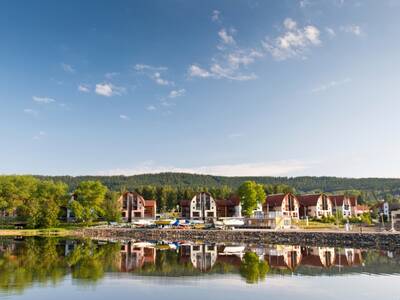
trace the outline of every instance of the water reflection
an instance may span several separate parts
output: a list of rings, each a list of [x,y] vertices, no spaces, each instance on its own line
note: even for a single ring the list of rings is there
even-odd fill
[[[238,274],[248,283],[254,283],[266,280],[270,276],[291,274],[312,275],[333,275],[354,273],[393,274],[399,271],[400,264],[399,253],[371,250],[324,247],[307,247],[295,245],[256,245],[204,244],[187,241],[173,242],[152,242],[134,241],[114,242],[49,238],[27,238],[23,239],[0,239],[0,288],[2,292],[20,292],[36,283],[56,285],[68,275],[79,284],[94,284],[108,273],[128,273],[138,276],[203,276],[207,274]]]

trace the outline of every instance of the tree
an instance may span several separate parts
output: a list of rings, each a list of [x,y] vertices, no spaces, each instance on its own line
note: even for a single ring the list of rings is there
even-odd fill
[[[76,199],[70,202],[70,209],[74,212],[75,216],[78,220],[90,223],[91,222],[99,217],[104,215],[104,201],[107,189],[101,182],[97,181],[82,181],[78,186],[75,191]]]
[[[269,271],[269,267],[267,263],[264,261],[260,261],[260,260],[256,253],[252,252],[247,252],[244,256],[240,268],[240,274],[245,278],[247,283],[256,283],[259,281],[264,279],[266,275]]]
[[[121,219],[121,212],[120,203],[118,202],[119,194],[120,193],[109,191],[106,192],[104,203],[104,218],[109,222],[119,222]]]
[[[265,200],[266,196],[263,186],[253,181],[246,181],[241,184],[238,190],[238,195],[241,201],[243,214],[246,216],[251,216],[256,208],[258,204],[263,204]]]

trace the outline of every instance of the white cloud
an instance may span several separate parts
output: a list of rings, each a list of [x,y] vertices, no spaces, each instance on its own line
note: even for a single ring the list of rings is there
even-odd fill
[[[222,28],[218,33],[219,36],[221,40],[224,44],[235,44],[235,41],[232,35],[229,34],[226,29]]]
[[[35,102],[43,104],[47,104],[51,103],[56,102],[55,99],[47,97],[45,97],[33,96],[32,98]]]
[[[166,67],[160,67],[152,66],[144,64],[136,64],[134,67],[135,70],[141,73],[146,75],[155,82],[159,85],[163,85],[166,86],[170,85],[174,85],[174,82],[168,80],[163,77],[162,72],[166,71],[169,69]]]
[[[299,1],[299,4],[301,8],[304,8],[310,5],[310,4],[309,0],[303,0]]]
[[[110,83],[98,83],[100,84],[96,84],[95,91],[98,95],[109,97],[116,95],[122,95],[127,90],[123,87],[119,87],[114,85]]]
[[[284,60],[293,57],[301,55],[306,51],[312,46],[316,46],[321,44],[320,38],[320,33],[319,29],[314,26],[310,25],[300,28],[298,27],[296,22],[289,18],[284,20],[283,24],[286,31],[281,35],[272,40],[267,39],[261,42],[264,47],[275,59],[280,60]]]
[[[167,80],[163,78],[160,72],[154,72],[151,76],[150,74],[150,78],[152,78],[157,84],[166,86],[169,85],[173,85],[175,84],[171,81]]]
[[[183,96],[185,95],[186,91],[185,89],[180,89],[178,90],[173,90],[169,93],[168,97],[170,98],[174,98],[178,97]]]
[[[212,14],[211,18],[213,22],[217,22],[220,21],[220,11],[218,10],[214,10],[212,13]]]
[[[358,25],[348,25],[344,26],[341,26],[340,29],[341,30],[344,32],[356,35],[356,36],[360,36],[363,35],[363,32],[360,26]]]
[[[189,75],[189,76],[194,77],[206,78],[214,76],[211,73],[206,70],[202,68],[195,64],[190,66],[188,71]]]
[[[147,70],[154,71],[165,71],[169,68],[161,66],[152,66],[144,64],[136,64],[134,67],[135,70],[138,71],[143,71]]]
[[[76,70],[70,65],[65,63],[61,63],[61,67],[65,72],[70,73],[75,73]]]
[[[352,81],[350,78],[345,78],[345,79],[338,81],[330,81],[330,82],[319,86],[311,90],[312,93],[316,93],[323,92],[329,89],[342,85],[349,83]]]
[[[89,93],[90,91],[90,86],[86,84],[79,84],[78,87],[78,91],[86,93]]]
[[[99,172],[99,175],[130,175],[151,173],[172,172],[177,172],[197,174],[204,174],[220,176],[280,176],[291,175],[305,170],[311,167],[312,163],[303,162],[303,161],[290,160],[286,161],[280,161],[265,163],[252,163],[230,164],[213,165],[188,168],[183,168],[171,166],[161,166],[152,161],[145,162],[134,168],[130,169],[116,169],[107,171]]]
[[[23,110],[23,112],[30,115],[36,116],[40,113],[38,111],[33,109],[27,108]]]
[[[326,27],[325,29],[327,33],[328,33],[330,37],[334,37],[336,36],[336,32],[334,31],[335,30],[329,27]]]
[[[151,111],[157,110],[155,109],[157,108],[153,105],[150,105],[146,107],[146,110]]]
[[[130,120],[130,119],[127,115],[121,114],[119,115],[120,119],[125,120]]]

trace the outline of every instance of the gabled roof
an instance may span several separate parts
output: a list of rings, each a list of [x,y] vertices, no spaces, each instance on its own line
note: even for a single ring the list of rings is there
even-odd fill
[[[190,204],[191,200],[181,200],[180,203],[181,208],[182,207],[186,207],[190,206]]]
[[[264,204],[264,205],[268,205],[270,207],[281,206],[284,199],[287,195],[292,195],[291,193],[287,193],[285,194],[280,194],[268,195],[265,203]],[[298,198],[293,195],[293,196],[296,200]]]
[[[344,200],[349,198],[343,195],[331,195],[333,196],[329,196],[331,200],[333,205],[337,205],[339,206],[343,205]]]
[[[318,202],[319,198],[324,194],[311,194],[307,195],[298,195],[297,198],[300,204],[300,205],[307,206],[316,206]]]
[[[219,199],[215,200],[217,206],[238,206],[240,203],[240,198],[235,196],[234,196],[227,199]]]

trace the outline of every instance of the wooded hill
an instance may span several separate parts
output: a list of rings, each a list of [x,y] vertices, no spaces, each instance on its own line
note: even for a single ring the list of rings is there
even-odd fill
[[[111,190],[116,191],[123,189],[132,190],[138,187],[147,185],[158,186],[168,186],[184,188],[189,187],[205,187],[209,188],[216,187],[228,186],[235,190],[241,183],[248,180],[252,180],[262,184],[284,184],[295,188],[297,192],[305,192],[322,191],[330,193],[353,190],[373,192],[380,194],[388,193],[394,195],[400,195],[400,179],[390,178],[350,178],[328,177],[313,177],[309,176],[299,177],[270,177],[266,176],[258,177],[233,177],[191,174],[183,173],[162,173],[158,174],[146,174],[130,176],[79,176],[75,177],[69,176],[34,176],[41,179],[50,179],[63,181],[68,184],[71,190],[75,189],[79,182],[86,180],[99,180]]]

